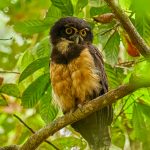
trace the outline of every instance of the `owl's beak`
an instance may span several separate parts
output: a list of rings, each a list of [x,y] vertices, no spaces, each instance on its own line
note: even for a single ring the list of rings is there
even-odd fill
[[[83,40],[83,39],[79,34],[75,34],[71,36],[70,39],[72,40],[77,44],[81,43]]]
[[[74,40],[74,41],[77,45],[79,43],[80,37],[78,35]]]

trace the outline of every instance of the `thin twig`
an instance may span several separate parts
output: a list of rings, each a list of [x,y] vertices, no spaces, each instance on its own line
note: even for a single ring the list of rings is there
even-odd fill
[[[133,102],[128,105],[125,109],[123,109],[125,105],[123,107],[120,112],[116,117],[114,120],[115,122],[119,116],[124,112],[132,105],[136,102],[135,101],[132,97],[133,101]],[[143,96],[143,94],[137,98],[138,99]],[[127,100],[132,96],[132,93],[128,98]],[[127,101],[125,103],[126,104]]]
[[[12,37],[10,38],[4,39],[0,39],[1,40],[12,40],[14,38]]]
[[[129,104],[126,108],[121,111],[120,112],[115,118],[114,121],[115,122],[121,114],[125,112],[125,110],[126,110],[132,105],[136,102],[134,100],[133,102]]]
[[[127,102],[132,95],[133,94],[130,94],[123,105],[119,113],[118,112],[118,116],[117,114],[114,120],[114,123],[116,121],[121,114],[125,111],[124,108]]]
[[[116,29],[120,24],[121,23],[117,23],[111,28],[110,28],[107,30],[101,33],[100,32],[100,36],[102,36],[109,32],[113,30],[117,30]]]
[[[115,33],[116,31],[115,29],[112,34],[111,34],[103,48],[103,50],[104,50],[109,42]]]
[[[32,128],[27,125],[20,117],[15,114],[12,115],[21,122],[30,132],[34,134],[35,132]],[[59,148],[58,148],[53,144],[47,140],[45,140],[43,141],[47,143],[56,149],[57,150],[59,150]]]
[[[134,67],[132,66],[136,64],[137,63],[133,60],[131,61],[127,61],[116,64],[115,67],[122,67],[120,66],[125,67]]]
[[[132,67],[137,64],[142,62],[146,60],[142,58],[143,59],[140,59],[137,61],[134,60],[122,62],[115,65],[115,67],[123,67],[121,68],[126,67]]]
[[[99,32],[100,36],[102,36],[111,31],[115,28],[113,26],[112,28],[108,28],[110,29],[104,31],[104,32],[100,33]]]
[[[135,101],[134,101],[128,105],[124,110],[124,111],[128,109],[131,105],[135,103]]]
[[[0,73],[8,73],[17,74],[21,74],[19,72],[13,71],[9,71],[3,70],[5,71],[0,71]]]

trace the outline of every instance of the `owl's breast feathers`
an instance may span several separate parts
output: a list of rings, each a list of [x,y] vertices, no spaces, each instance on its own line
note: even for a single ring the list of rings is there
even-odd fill
[[[96,97],[100,94],[100,92],[102,89],[102,84],[100,84],[101,80],[100,71],[95,64],[94,58],[91,53],[91,49],[90,46],[82,45],[77,45],[68,41],[63,40],[55,46],[52,51],[50,68],[51,80],[55,97],[54,98],[57,104],[62,108],[63,112],[68,112],[73,109],[75,109],[78,104],[84,103],[85,100],[90,100]]]

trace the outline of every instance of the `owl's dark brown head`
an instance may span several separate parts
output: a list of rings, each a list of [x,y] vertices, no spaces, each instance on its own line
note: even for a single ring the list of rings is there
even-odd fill
[[[91,43],[93,39],[93,35],[91,31],[91,29],[87,22],[81,19],[74,17],[65,17],[67,18],[62,18],[55,23],[53,27],[52,27],[50,32],[51,40],[52,44],[56,44],[62,40],[62,39],[64,40],[65,39],[73,42],[77,44],[80,43],[80,44],[86,42]]]

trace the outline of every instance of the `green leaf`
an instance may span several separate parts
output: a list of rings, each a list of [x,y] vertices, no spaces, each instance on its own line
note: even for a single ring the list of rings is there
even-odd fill
[[[108,40],[111,35],[112,32],[111,31],[113,30],[110,29],[114,28],[115,25],[113,21],[112,23],[106,24],[98,24],[97,28],[95,25],[94,31],[95,35],[94,38],[95,36],[94,41],[96,38],[96,42],[94,43],[98,44],[96,43],[101,43],[103,48],[104,47],[105,47]],[[106,32],[106,31],[110,30],[111,30],[110,32]],[[103,34],[104,33],[106,34]]]
[[[88,4],[88,0],[78,0],[77,2],[75,11],[76,13],[77,14],[82,11],[83,8]]]
[[[72,16],[73,14],[73,6],[71,0],[51,0],[52,4],[60,9],[62,13],[63,14],[67,16]]]
[[[11,0],[0,0],[0,9],[3,9],[7,7],[11,4]]]
[[[18,144],[22,144],[30,135],[31,134],[27,131],[29,130],[23,130],[21,133],[21,134],[18,140]]]
[[[119,3],[122,9],[125,10],[129,9],[133,0],[119,0]]]
[[[36,45],[33,49],[33,53],[36,53],[38,58],[45,57],[50,57],[51,48],[50,45],[49,37],[47,37],[45,38],[38,43]]]
[[[112,35],[111,36],[108,40],[105,47],[104,46],[104,50],[107,62],[112,65],[116,64],[118,59],[119,47],[120,41],[120,37],[118,33],[119,32],[116,32]]]
[[[92,17],[98,15],[100,15],[106,13],[111,12],[110,8],[106,5],[99,7],[91,7],[90,12],[90,16]]]
[[[4,96],[0,95],[0,106],[8,106],[8,104]]]
[[[134,131],[137,138],[138,139],[142,141],[143,141],[147,138],[146,135],[147,135],[146,132],[147,134],[146,127],[145,123],[144,118],[140,109],[138,105],[137,106],[136,102],[133,108],[133,113],[132,118]]]
[[[145,11],[149,11],[150,12],[149,8],[150,4],[150,1],[148,0],[141,0],[143,1],[139,0],[132,0],[131,3],[131,7],[130,8],[133,12],[137,13],[136,12],[140,13],[139,12],[143,13]],[[142,6],[142,7],[141,8],[141,6]]]
[[[40,101],[39,111],[42,118],[46,123],[49,123],[54,120],[58,112],[58,109],[56,109],[52,102],[51,87],[49,86],[47,90],[43,96]]]
[[[135,85],[137,86],[141,85],[140,86],[146,85],[150,83],[150,69],[149,71],[150,66],[150,62],[148,61],[143,61],[138,63],[137,63],[134,68],[134,70],[130,78],[130,83]]]
[[[2,93],[12,96],[16,97],[20,97],[20,92],[17,85],[15,84],[13,84],[9,83],[11,84],[5,84],[0,87],[0,93]]]
[[[49,29],[50,24],[47,23],[41,20],[26,20],[28,21],[19,22],[15,24],[14,29],[18,32],[19,32],[23,34],[32,35],[32,34],[42,32],[48,29]]]
[[[61,17],[61,10],[53,5],[52,4],[49,8],[45,18],[45,20],[51,23],[52,24],[56,21]]]
[[[22,72],[28,65],[34,61],[34,57],[32,53],[30,52],[32,51],[26,50],[19,58],[17,65],[18,67],[20,72]]]
[[[131,6],[131,10],[135,13],[135,26],[138,31],[143,38],[144,38],[148,45],[149,44],[150,46],[149,42],[150,44],[150,35],[149,37],[150,33],[150,11],[149,7],[150,5],[150,1],[148,0],[132,0]]]
[[[49,65],[49,57],[42,57],[44,58],[40,58],[34,61],[26,67],[26,68],[22,73],[20,76],[19,81],[20,82],[26,78],[30,75],[34,73],[36,71],[41,68],[46,67]]]
[[[31,83],[23,93],[22,98],[22,105],[27,108],[33,107],[33,106],[37,104],[37,103],[41,98],[47,89],[48,85],[49,87],[50,81],[50,76],[49,74],[45,74],[41,76]]]
[[[150,46],[149,41],[150,43],[150,35],[149,37],[150,33],[150,14],[149,16],[150,12],[149,13],[143,12],[144,13],[139,12],[141,13],[136,13],[135,18],[135,26],[137,30],[140,34],[146,41]]]
[[[85,150],[87,144],[86,143],[86,142],[80,139],[70,136],[71,137],[67,137],[57,138],[57,139],[52,141],[54,145],[58,146],[60,148],[58,149],[64,150],[68,149],[72,149],[72,147],[79,147],[80,149],[81,150]]]
[[[107,64],[105,64],[105,68],[108,80],[108,83],[110,84],[108,84],[111,89],[113,89],[117,87],[122,84],[124,77],[125,79],[124,70],[122,68],[112,67],[111,65]]]
[[[150,105],[142,103],[137,103],[138,106],[145,116],[150,120]]]

